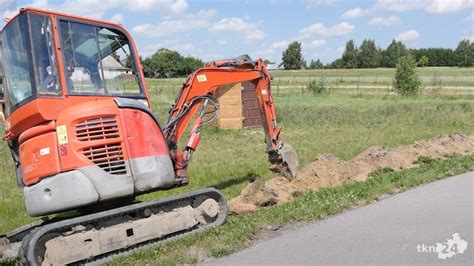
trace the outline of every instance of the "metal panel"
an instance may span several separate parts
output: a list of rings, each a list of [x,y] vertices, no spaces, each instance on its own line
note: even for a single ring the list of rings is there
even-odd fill
[[[258,100],[256,95],[255,82],[242,82],[242,100],[243,122],[243,128],[254,128],[262,126],[262,115],[259,106]]]

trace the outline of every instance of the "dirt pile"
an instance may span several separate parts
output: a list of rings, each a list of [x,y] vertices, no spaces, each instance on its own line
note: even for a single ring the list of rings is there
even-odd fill
[[[435,159],[441,159],[450,156],[466,155],[474,153],[474,135],[453,134],[455,135],[436,137],[429,140],[418,141],[411,145],[385,150],[378,146],[372,146],[351,160],[343,161],[330,154],[321,154],[311,163],[299,171],[297,176],[294,180],[290,181],[281,176],[277,176],[265,182],[258,180],[250,184],[242,190],[241,195],[229,201],[229,209],[231,213],[238,214],[254,212],[260,206],[267,206],[290,201],[296,196],[301,195],[307,191],[316,191],[321,188],[338,186],[348,181],[363,181],[367,179],[370,173],[378,169],[387,168],[398,170],[416,167],[420,161]]]

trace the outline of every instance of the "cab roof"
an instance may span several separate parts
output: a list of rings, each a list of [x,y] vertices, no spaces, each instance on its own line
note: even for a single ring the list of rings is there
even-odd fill
[[[19,9],[18,13],[11,18],[5,18],[6,22],[5,24],[0,31],[1,32],[8,25],[18,16],[21,14],[26,13],[34,13],[47,15],[63,17],[77,20],[106,25],[108,25],[113,27],[117,27],[124,30],[123,25],[107,21],[96,19],[89,18],[75,15],[48,10],[31,7],[25,7]]]

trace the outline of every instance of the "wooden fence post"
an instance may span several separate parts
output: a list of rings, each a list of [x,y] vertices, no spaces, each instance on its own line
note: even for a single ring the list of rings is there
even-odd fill
[[[457,74],[455,74],[455,94],[457,95],[458,88],[457,79]]]
[[[357,83],[357,95],[359,95],[359,86],[360,76],[358,76]]]

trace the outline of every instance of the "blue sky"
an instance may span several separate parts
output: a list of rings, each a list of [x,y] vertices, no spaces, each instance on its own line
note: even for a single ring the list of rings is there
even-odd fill
[[[341,56],[346,41],[353,38],[358,46],[366,38],[374,39],[380,47],[385,48],[394,39],[401,40],[409,47],[444,47],[455,48],[460,39],[467,38],[474,41],[474,0],[359,0],[355,1],[341,0],[169,0],[99,0],[47,1],[49,0],[23,1],[0,0],[0,9],[5,17],[10,17],[17,12],[19,7],[32,6],[106,20],[110,20],[123,24],[133,35],[140,54],[146,57],[162,47],[173,49],[184,55],[193,55],[201,58],[205,61],[234,57],[243,54],[250,54],[253,58],[262,57],[277,62],[281,62],[281,53],[291,41],[301,41],[303,45],[303,56],[307,61],[318,58],[327,63]]]

